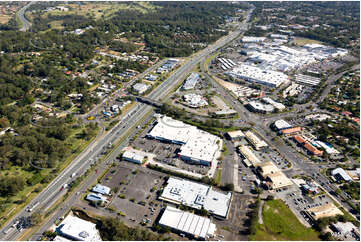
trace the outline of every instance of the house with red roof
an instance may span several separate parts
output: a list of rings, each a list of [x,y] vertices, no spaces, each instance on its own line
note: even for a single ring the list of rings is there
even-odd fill
[[[360,124],[360,118],[354,117],[351,119],[358,124]]]
[[[288,135],[300,132],[302,129],[301,127],[293,127],[295,128],[290,128],[281,130],[280,132],[284,135]]]
[[[352,113],[348,111],[345,111],[341,113],[343,115],[348,117],[352,115]]]
[[[322,156],[323,152],[324,151],[319,150],[315,147],[309,143],[308,142],[304,144],[304,148],[308,150],[311,154],[319,156]]]

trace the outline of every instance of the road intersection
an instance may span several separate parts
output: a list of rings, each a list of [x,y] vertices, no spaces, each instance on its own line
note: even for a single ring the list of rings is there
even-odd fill
[[[66,212],[90,185],[94,183],[100,174],[107,168],[107,164],[112,163],[120,152],[127,144],[129,140],[129,135],[139,123],[140,119],[144,124],[154,113],[152,107],[141,103],[136,103],[127,113],[118,118],[120,121],[111,129],[106,134],[103,126],[102,131],[86,149],[66,168],[41,192],[31,201],[30,206],[34,204],[39,203],[38,209],[43,209],[42,213],[67,192],[61,188],[75,179],[71,177],[74,173],[80,176],[90,169],[91,165],[96,164],[101,154],[106,151],[110,144],[114,144],[122,140],[117,147],[111,151],[105,160],[98,164],[98,172],[90,175],[81,185],[63,204],[62,209],[58,209],[50,216],[45,221],[37,233],[30,238],[35,240],[54,223],[54,221],[64,215]],[[249,13],[244,23],[242,23],[239,29],[222,38],[216,42],[192,56],[168,78],[146,97],[150,99],[161,102],[175,88],[198,63],[200,63],[202,74],[210,80],[212,84],[225,99],[240,115],[239,119],[232,122],[240,122],[245,120],[254,123],[253,128],[266,142],[274,147],[285,158],[292,163],[294,170],[298,170],[308,174],[319,173],[319,167],[312,165],[293,150],[288,147],[282,142],[275,147],[272,140],[273,136],[269,133],[269,124],[274,121],[283,117],[293,115],[305,106],[299,106],[296,111],[271,116],[263,118],[256,114],[248,112],[242,104],[237,100],[204,70],[204,65],[207,57],[222,47],[231,42],[241,34],[248,28],[248,22],[252,13],[253,8]],[[0,240],[17,240],[23,233],[15,228],[10,229],[11,225],[15,223],[19,218],[29,216],[35,211],[29,212],[24,208],[6,224],[1,228]],[[225,160],[222,169],[227,181],[233,181],[237,173],[233,170],[237,168],[231,160]],[[317,181],[328,192],[334,191],[335,187],[328,183],[328,179],[322,175],[318,175]],[[30,23],[24,18],[24,13],[29,4],[20,10],[19,17],[24,24],[24,32],[30,27]],[[332,197],[349,211],[351,210],[350,206],[339,197]],[[99,110],[102,105],[98,105],[92,112],[92,115]],[[318,112],[322,110],[315,109],[301,114]],[[325,97],[323,92],[321,99]],[[151,70],[147,69],[146,74]],[[156,67],[149,68],[153,70]],[[24,19],[20,18],[20,14]]]
[[[90,168],[91,164],[95,163],[101,154],[109,145],[115,143],[129,133],[135,126],[138,120],[146,118],[146,116],[151,114],[151,107],[141,103],[137,103],[129,112],[122,117],[119,123],[106,133],[98,137],[66,168],[41,192],[34,198],[30,204],[41,204],[36,207],[40,208],[49,207],[55,200],[49,201],[54,197],[58,198],[61,194],[58,197],[59,190],[71,181],[71,175],[75,173],[79,176],[83,174]],[[168,95],[169,92],[180,83],[187,74],[204,58],[234,39],[243,32],[239,29],[220,39],[213,44],[190,57],[190,60],[185,63],[177,70],[168,79],[163,82],[146,97],[156,100],[161,100]],[[15,229],[9,231],[9,227],[22,217],[28,217],[35,211],[29,212],[24,208],[7,223],[1,228],[0,240],[15,240],[20,237],[23,231]],[[120,148],[129,140],[128,136],[116,150],[117,152],[112,152],[112,155],[107,160],[115,159],[116,155],[120,152]],[[249,12],[248,20],[253,10]],[[244,29],[243,23],[240,29]]]

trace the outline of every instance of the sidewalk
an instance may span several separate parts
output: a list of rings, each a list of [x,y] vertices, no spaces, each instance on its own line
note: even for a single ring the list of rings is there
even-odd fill
[[[243,191],[243,189],[239,186],[238,179],[238,170],[239,166],[238,165],[239,159],[236,153],[234,151],[234,162],[235,160],[234,169],[233,181],[234,187],[234,191],[237,192],[242,193]]]
[[[263,219],[262,214],[264,206],[264,200],[261,200],[261,202],[258,212],[258,222],[261,224],[263,224]]]

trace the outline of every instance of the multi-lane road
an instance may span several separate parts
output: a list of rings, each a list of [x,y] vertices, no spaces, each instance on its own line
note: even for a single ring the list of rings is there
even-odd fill
[[[100,174],[101,174],[107,169],[108,165],[116,160],[116,158],[121,151],[128,143],[128,139],[126,139],[115,149],[111,151],[111,152],[103,162],[97,166],[97,172],[93,172],[81,185],[80,187],[73,191],[72,195],[63,202],[62,203],[61,208],[56,211],[46,219],[46,220],[38,230],[32,236],[29,240],[37,240],[46,231],[53,225],[56,220],[64,216],[69,210],[73,204],[75,204],[78,199],[82,196],[84,196],[84,194],[90,186],[96,182]],[[128,125],[125,126],[123,133],[129,131],[134,125],[138,120],[134,115],[134,118],[129,120]],[[151,115],[155,112],[151,112],[143,121],[140,125],[144,125],[152,117]],[[147,107],[144,103],[139,105],[143,108]],[[147,110],[152,110],[148,106]]]
[[[118,90],[114,92],[114,93],[102,100],[102,102],[96,105],[92,110],[85,114],[79,115],[77,116],[83,119],[85,119],[90,116],[95,116],[103,108],[106,103],[123,93],[123,91],[122,90]],[[165,62],[165,60],[161,61],[160,61],[156,64],[152,66],[142,73],[141,73],[135,77],[130,81],[124,84],[125,85],[121,88],[124,90],[128,88],[134,84],[134,82],[143,78],[148,74],[154,71],[155,70]]]
[[[63,193],[58,193],[64,185],[69,183],[73,178],[71,178],[72,174],[82,175],[89,169],[91,164],[95,162],[110,143],[114,143],[120,138],[132,130],[139,119],[146,118],[146,116],[152,109],[151,107],[138,102],[127,114],[121,117],[121,121],[105,134],[99,136],[65,169],[40,193],[30,203],[30,207],[34,204],[38,204],[34,211],[28,212],[25,207],[1,229],[0,240],[16,240],[21,235],[23,231],[19,231],[15,228],[11,229],[11,225],[20,218],[29,216],[38,209],[47,208]],[[168,95],[169,92],[180,83],[187,74],[205,57],[234,39],[246,28],[247,24],[242,24],[240,29],[230,33],[206,48],[190,57],[190,60],[185,63],[171,76],[157,87],[154,91],[149,94],[148,97],[155,100],[160,100]],[[122,145],[117,148],[117,152],[113,152],[108,160],[115,158],[124,144],[128,142],[130,138],[126,138]],[[248,20],[252,11],[250,11],[247,20]],[[88,179],[86,184],[90,184]]]
[[[21,22],[22,22],[23,26],[20,30],[20,31],[24,31],[24,32],[28,30],[30,28],[31,24],[26,18],[25,15],[25,13],[28,7],[35,3],[36,2],[32,1],[30,3],[26,5],[17,12],[17,16]]]
[[[217,89],[218,94],[224,97],[227,102],[240,114],[240,118],[232,122],[239,123],[245,120],[254,123],[253,129],[269,144],[270,144],[285,158],[293,164],[293,170],[297,170],[309,175],[314,174],[318,174],[315,178],[324,190],[328,192],[330,196],[345,208],[347,211],[352,212],[352,208],[340,197],[333,194],[337,187],[329,183],[329,180],[324,175],[320,174],[320,167],[301,156],[291,148],[287,146],[284,142],[280,142],[275,146],[270,132],[269,125],[276,120],[298,114],[299,111],[310,105],[311,104],[298,105],[296,111],[286,113],[276,114],[271,116],[263,117],[258,114],[252,113],[250,112],[222,86],[207,73],[204,69],[204,60],[201,64],[201,68],[204,75],[211,81],[213,86]],[[222,179],[225,179],[225,183],[233,180],[233,163],[231,162],[228,164],[223,164],[222,175]],[[302,112],[302,115],[305,115],[315,113],[330,113],[324,110],[321,110],[316,107],[315,109]],[[341,76],[340,74],[329,77],[332,79],[326,82],[330,85]],[[323,94],[319,99],[320,102],[325,98],[330,90],[329,88],[323,92]],[[359,65],[352,67],[352,69],[358,68]]]
[[[47,208],[67,191],[61,189],[64,185],[69,183],[74,178],[70,178],[73,173],[81,175],[90,168],[90,165],[96,161],[100,155],[110,143],[114,143],[120,138],[131,132],[138,120],[145,118],[151,114],[152,108],[144,104],[137,103],[127,114],[121,117],[121,121],[105,134],[101,134],[54,180],[30,203],[30,206],[36,203],[40,203],[36,208]],[[231,41],[248,28],[247,23],[242,25],[240,29],[231,33],[227,36],[222,38],[212,45],[192,56],[189,61],[185,63],[152,92],[147,97],[158,101],[167,96],[170,91],[179,84],[190,71],[201,61],[218,49]],[[255,123],[254,129],[269,143],[273,143],[268,135],[266,121],[255,114],[250,113],[214,80],[213,84],[241,116],[242,120],[249,120]],[[292,161],[295,169],[299,169],[307,173],[318,173],[317,166],[312,166],[292,150],[282,144],[277,147],[281,153],[289,160]],[[30,216],[32,212],[27,212],[25,207],[21,212],[5,225],[1,231],[0,240],[16,240],[22,233],[15,228],[9,230],[10,227],[18,218]],[[32,238],[33,240],[52,225],[55,219],[61,217],[65,212],[81,194],[75,193],[62,205],[63,209],[57,211],[52,215]],[[120,151],[127,143],[129,139],[129,137],[111,153],[106,161],[100,166],[98,174],[91,175],[82,185],[79,190],[84,191],[90,185],[95,182],[98,176],[105,167],[105,164],[113,161]],[[321,176],[319,181],[328,180]],[[345,207],[349,209],[348,204],[342,203]],[[233,176],[230,168],[229,178]],[[251,11],[246,19],[248,22]],[[24,6],[22,16],[26,9]],[[3,233],[7,230],[7,234]],[[202,69],[204,64],[201,64]],[[208,78],[211,78],[205,73]],[[333,188],[329,187],[330,191]]]

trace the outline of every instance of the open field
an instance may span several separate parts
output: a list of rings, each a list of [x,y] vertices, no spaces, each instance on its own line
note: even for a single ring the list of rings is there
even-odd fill
[[[61,20],[56,20],[58,21],[53,21],[48,24],[50,24],[52,29],[63,29],[64,27],[62,25],[63,21]]]
[[[4,24],[8,23],[8,22],[12,16],[8,15],[0,15],[0,24]]]
[[[294,45],[302,46],[308,44],[322,44],[322,42],[315,40],[309,39],[307,38],[295,37],[293,41],[290,43],[296,44]]]
[[[72,4],[60,5],[65,6],[70,8],[69,11],[54,10],[44,14],[43,16],[47,16],[48,14],[55,15],[71,15],[73,14],[85,16],[91,16],[96,19],[103,18],[108,18],[118,11],[123,10],[134,10],[138,11],[142,13],[146,13],[150,11],[153,11],[157,8],[151,4],[147,2],[133,2],[132,4],[116,3],[89,3],[84,5]]]
[[[177,107],[185,110],[188,112],[193,113],[197,115],[204,116],[208,116],[210,111],[211,112],[230,110],[230,105],[224,100],[220,97],[216,95],[211,97],[206,101],[211,101],[209,105],[203,107],[191,108],[193,107],[188,107],[186,103],[181,100],[184,98],[179,98],[171,102],[171,105],[173,105]],[[189,91],[191,92],[186,92],[182,93],[182,95],[188,93],[195,93],[199,94],[204,97],[208,94],[209,96],[209,93],[196,91]]]
[[[264,207],[262,213],[264,224],[257,224],[257,231],[255,235],[250,236],[250,240],[256,241],[271,240],[277,241],[282,240],[298,240],[311,241],[320,240],[318,237],[318,233],[312,229],[304,227],[298,220],[296,216],[292,212],[285,204],[282,200],[273,200],[265,202]]]

